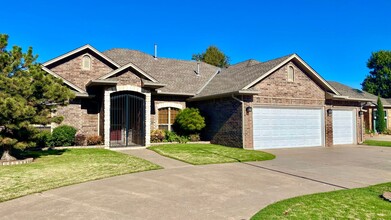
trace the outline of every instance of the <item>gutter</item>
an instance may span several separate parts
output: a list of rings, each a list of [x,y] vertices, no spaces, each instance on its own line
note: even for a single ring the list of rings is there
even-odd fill
[[[234,94],[232,94],[231,97],[235,100],[241,103],[242,109],[242,148],[245,148],[245,129],[244,116],[245,118],[244,112],[245,108],[244,110],[244,102],[236,97],[235,98]]]
[[[259,91],[254,91],[242,90],[238,90],[240,91],[229,92],[217,94],[204,96],[198,97],[193,97],[188,99],[187,101],[198,101],[210,99],[219,98],[228,97],[234,95],[255,95],[259,94]]]

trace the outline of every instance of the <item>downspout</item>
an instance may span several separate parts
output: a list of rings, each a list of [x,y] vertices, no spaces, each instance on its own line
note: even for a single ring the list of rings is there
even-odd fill
[[[242,148],[246,149],[245,148],[245,130],[244,126],[245,128],[244,115],[245,117],[244,112],[244,102],[236,97],[234,95],[233,93],[231,97],[235,100],[241,103],[242,107]]]

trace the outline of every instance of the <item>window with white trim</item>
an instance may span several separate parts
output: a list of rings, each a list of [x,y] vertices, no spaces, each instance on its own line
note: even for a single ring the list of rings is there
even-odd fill
[[[170,107],[165,107],[167,108],[162,108],[158,109],[158,128],[162,130],[167,130],[171,131],[173,130],[172,125],[174,124],[176,116],[178,115],[179,111],[179,109],[178,108]]]
[[[289,66],[288,69],[287,81],[289,82],[293,82],[294,80],[294,70],[293,66]]]
[[[90,56],[86,55],[84,57],[83,55],[82,62],[82,69],[85,70],[90,70],[91,68],[91,60]]]

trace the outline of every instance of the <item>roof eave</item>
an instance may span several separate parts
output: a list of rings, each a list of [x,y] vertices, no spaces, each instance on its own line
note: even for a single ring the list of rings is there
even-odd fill
[[[55,73],[46,67],[44,66],[42,66],[42,70],[43,70],[48,73],[57,78],[61,79],[64,83],[77,91],[77,92],[82,93],[86,93],[85,91],[72,83],[67,80],[61,76]]]
[[[220,98],[228,97],[232,95],[256,95],[260,93],[257,91],[239,90],[240,91],[235,91],[223,93],[216,94],[204,96],[196,97],[189,98],[188,101],[199,101],[211,99]]]
[[[341,94],[335,89],[324,79],[302,59],[296,54],[293,54],[279,64],[274,67],[266,73],[261,76],[247,85],[243,88],[244,90],[250,88],[277,70],[290,61],[294,59],[295,59],[305,68],[315,77],[316,81],[320,84],[325,88],[337,95]]]
[[[114,81],[100,80],[90,80],[86,85],[86,87],[93,86],[101,86],[99,85],[103,86],[107,85],[110,86],[117,85],[118,83],[118,81]]]
[[[120,67],[120,65],[102,53],[90,45],[88,44],[85,45],[69,52],[57,57],[42,64],[45,67],[49,65],[59,61],[67,57],[77,53],[86,49],[89,49],[100,56],[107,61],[118,68]]]
[[[158,82],[157,80],[145,72],[137,66],[131,62],[127,64],[99,78],[100,79],[106,79],[131,67],[132,68],[134,69],[142,75],[153,82]]]

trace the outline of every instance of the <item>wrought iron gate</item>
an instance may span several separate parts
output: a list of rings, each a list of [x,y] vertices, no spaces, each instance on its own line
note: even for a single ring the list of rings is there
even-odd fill
[[[117,92],[111,94],[110,122],[110,147],[117,147],[130,146],[145,145],[145,99],[144,95],[138,93],[126,91],[127,92]]]

